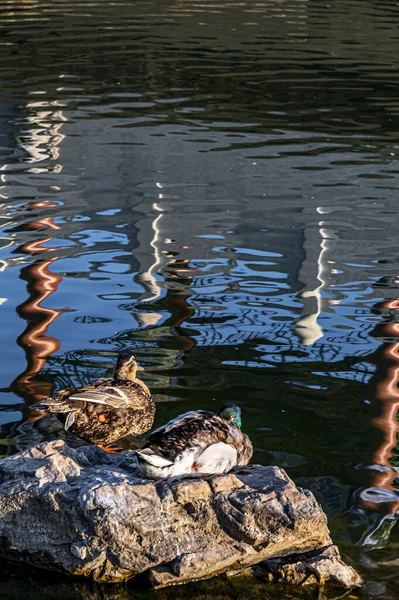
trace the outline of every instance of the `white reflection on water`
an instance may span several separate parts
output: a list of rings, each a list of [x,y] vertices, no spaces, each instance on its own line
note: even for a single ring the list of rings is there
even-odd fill
[[[335,261],[333,253],[336,245],[337,235],[335,231],[323,228],[323,222],[319,222],[320,229],[316,230],[305,228],[303,246],[305,253],[305,258],[299,271],[299,280],[305,282],[304,287],[299,296],[303,302],[302,317],[296,321],[298,327],[296,331],[302,343],[306,346],[311,345],[324,336],[323,329],[319,322],[320,313],[328,308],[328,300],[322,294],[322,290],[328,285],[331,266]],[[322,207],[315,208],[319,214],[325,214]],[[313,302],[305,302],[309,299],[313,299]],[[315,284],[315,278],[318,283]],[[316,251],[319,246],[320,250]]]

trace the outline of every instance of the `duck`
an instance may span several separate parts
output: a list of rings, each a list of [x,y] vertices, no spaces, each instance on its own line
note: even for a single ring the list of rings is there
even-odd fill
[[[253,446],[248,436],[241,431],[241,409],[235,404],[225,404],[215,413],[203,410],[191,411],[181,415],[162,426],[150,434],[142,448],[136,450],[134,466],[147,478],[154,479],[189,477],[226,473],[236,466],[243,466],[248,464],[253,454]]]
[[[126,435],[139,435],[148,431],[153,424],[155,413],[155,405],[149,389],[145,383],[136,377],[136,372],[144,369],[138,365],[133,355],[120,353],[118,357],[112,378],[101,378],[80,387],[68,388],[61,390],[51,397],[43,399],[32,408],[56,414],[58,418],[64,425],[64,429],[70,432],[85,441],[107,450],[106,446],[113,443]]]

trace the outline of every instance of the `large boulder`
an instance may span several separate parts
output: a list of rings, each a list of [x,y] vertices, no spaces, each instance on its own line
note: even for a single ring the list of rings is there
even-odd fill
[[[345,587],[359,586],[360,579],[354,570],[343,563],[330,539],[325,515],[311,493],[295,486],[283,470],[277,467],[247,466],[228,474],[198,479],[151,481],[143,478],[133,467],[134,451],[111,455],[91,445],[73,449],[63,440],[40,445],[0,461],[0,555],[4,558],[74,575],[89,576],[99,581],[120,582],[145,572],[152,586],[163,586],[208,577],[227,571],[235,574],[243,570],[266,573],[269,580],[277,578],[302,584],[312,575],[320,582],[332,582]]]

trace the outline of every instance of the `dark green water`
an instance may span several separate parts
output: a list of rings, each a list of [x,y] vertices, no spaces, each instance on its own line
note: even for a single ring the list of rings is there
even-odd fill
[[[158,401],[158,424],[190,408],[214,409],[227,400],[242,405],[244,428],[256,446],[254,461],[283,466],[294,479],[313,490],[327,511],[334,539],[366,578],[366,587],[351,598],[398,598],[399,531],[395,515],[399,505],[396,439],[399,402],[399,283],[398,274],[399,152],[399,4],[383,0],[261,0],[47,1],[0,1],[0,318],[1,329],[0,392],[1,455],[6,455],[63,434],[53,419],[38,420],[29,405],[54,390],[111,372],[117,350],[131,350],[146,369],[145,379]],[[31,598],[139,599],[135,586],[110,591],[63,582],[58,588],[39,578]],[[287,592],[221,587],[218,582],[190,590],[192,597],[289,597]],[[12,575],[0,582],[1,597],[26,598],[24,576]],[[163,591],[164,598],[179,598],[183,589]]]

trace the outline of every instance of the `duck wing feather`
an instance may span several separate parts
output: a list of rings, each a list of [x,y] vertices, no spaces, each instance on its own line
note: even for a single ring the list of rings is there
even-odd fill
[[[211,418],[215,414],[209,411],[197,410],[195,411],[190,411],[178,416],[171,420],[167,423],[154,430],[150,435],[149,439],[153,443],[157,444],[157,439],[160,438],[171,431],[175,429],[182,428],[184,429],[186,425],[194,420],[202,421],[207,418]]]
[[[249,455],[248,462],[252,454],[252,445],[247,436],[235,425],[230,423],[211,412],[205,411],[191,411],[171,421],[151,434],[143,448],[150,448],[158,454],[168,460],[173,462],[184,453],[191,450],[195,456],[199,456],[208,446],[219,443],[230,445],[236,449],[238,457],[243,447],[247,448],[245,461]]]
[[[42,400],[35,406],[40,410],[44,409],[53,412],[68,412],[73,409],[82,410],[89,403],[97,404],[117,409],[123,407],[138,410],[146,408],[151,400],[151,396],[146,393],[141,385],[131,381],[124,381],[101,378],[85,386],[62,390],[53,396]]]
[[[72,394],[69,397],[69,401],[76,402],[78,401],[83,402],[89,402],[117,408],[129,406],[129,399],[124,391],[117,387],[110,386],[99,390],[93,389],[87,390]]]

